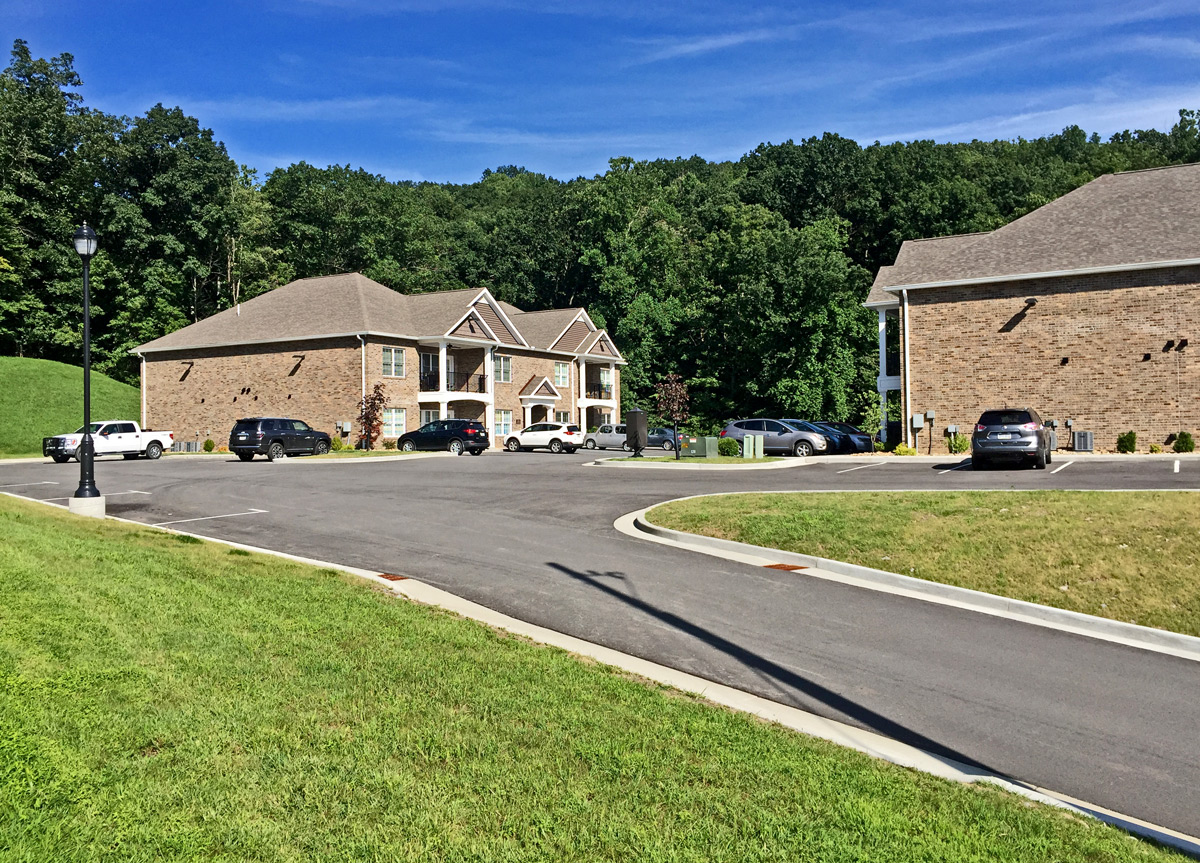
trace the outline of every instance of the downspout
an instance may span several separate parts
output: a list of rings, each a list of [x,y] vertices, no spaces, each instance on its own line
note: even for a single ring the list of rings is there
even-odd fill
[[[355,334],[360,342],[360,356],[361,382],[360,415],[365,404],[366,394],[366,368],[365,339],[362,334]],[[362,432],[365,437],[365,429],[361,429]]]
[[[904,431],[904,439],[907,445],[912,446],[911,439],[910,417],[912,413],[911,408],[910,342],[911,336],[909,322],[909,311],[907,289],[902,289],[901,293],[903,313],[903,339],[904,402],[905,406],[902,420]]]
[[[145,431],[147,417],[146,404],[146,363],[143,353],[137,353],[140,363],[140,387],[141,403],[140,426]]]

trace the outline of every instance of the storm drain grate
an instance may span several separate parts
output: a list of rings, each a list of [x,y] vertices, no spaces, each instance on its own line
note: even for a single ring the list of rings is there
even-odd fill
[[[409,577],[391,573],[379,573],[380,577],[386,580],[392,581],[396,581],[407,580]]]
[[[779,563],[775,564],[764,565],[764,568],[786,571],[795,571],[807,569],[809,567],[796,565]]]

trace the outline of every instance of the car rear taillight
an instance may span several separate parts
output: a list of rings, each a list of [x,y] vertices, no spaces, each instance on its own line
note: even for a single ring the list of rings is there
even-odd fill
[[[722,429],[719,435],[719,437],[725,437],[727,433],[725,429]]]
[[[472,428],[468,428],[465,430],[468,435],[474,435],[478,432],[474,429]]]
[[[1028,431],[1037,430],[1039,427],[1038,423],[1032,422],[1021,424],[1020,429]]]
[[[264,432],[260,431],[256,433],[256,438],[260,439],[264,437]]]
[[[987,426],[983,424],[976,424],[976,432],[983,432],[987,430]]]
[[[168,436],[173,442],[174,437],[173,432],[168,432]]]

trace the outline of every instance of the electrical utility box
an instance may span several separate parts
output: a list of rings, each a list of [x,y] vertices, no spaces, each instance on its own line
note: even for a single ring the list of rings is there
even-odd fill
[[[687,436],[683,438],[680,453],[682,457],[716,458],[718,454],[718,438],[714,436]]]
[[[1094,446],[1094,436],[1093,432],[1087,431],[1077,431],[1072,433],[1073,450],[1078,451],[1084,451],[1089,452],[1093,450]]]
[[[646,411],[638,409],[631,409],[626,414],[626,440],[630,450],[637,453],[646,448],[648,439]]]
[[[764,457],[764,445],[765,437],[761,435],[747,435],[743,438],[742,447],[742,457],[748,459]]]

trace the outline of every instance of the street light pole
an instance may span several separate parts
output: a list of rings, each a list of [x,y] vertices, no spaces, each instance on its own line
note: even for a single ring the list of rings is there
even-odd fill
[[[90,425],[90,289],[89,281],[91,257],[95,254],[97,246],[96,236],[93,229],[84,222],[75,232],[73,240],[76,250],[83,262],[83,330],[84,414],[83,437],[80,443],[80,483],[74,495],[75,498],[96,498],[101,497],[94,480],[94,448]]]

